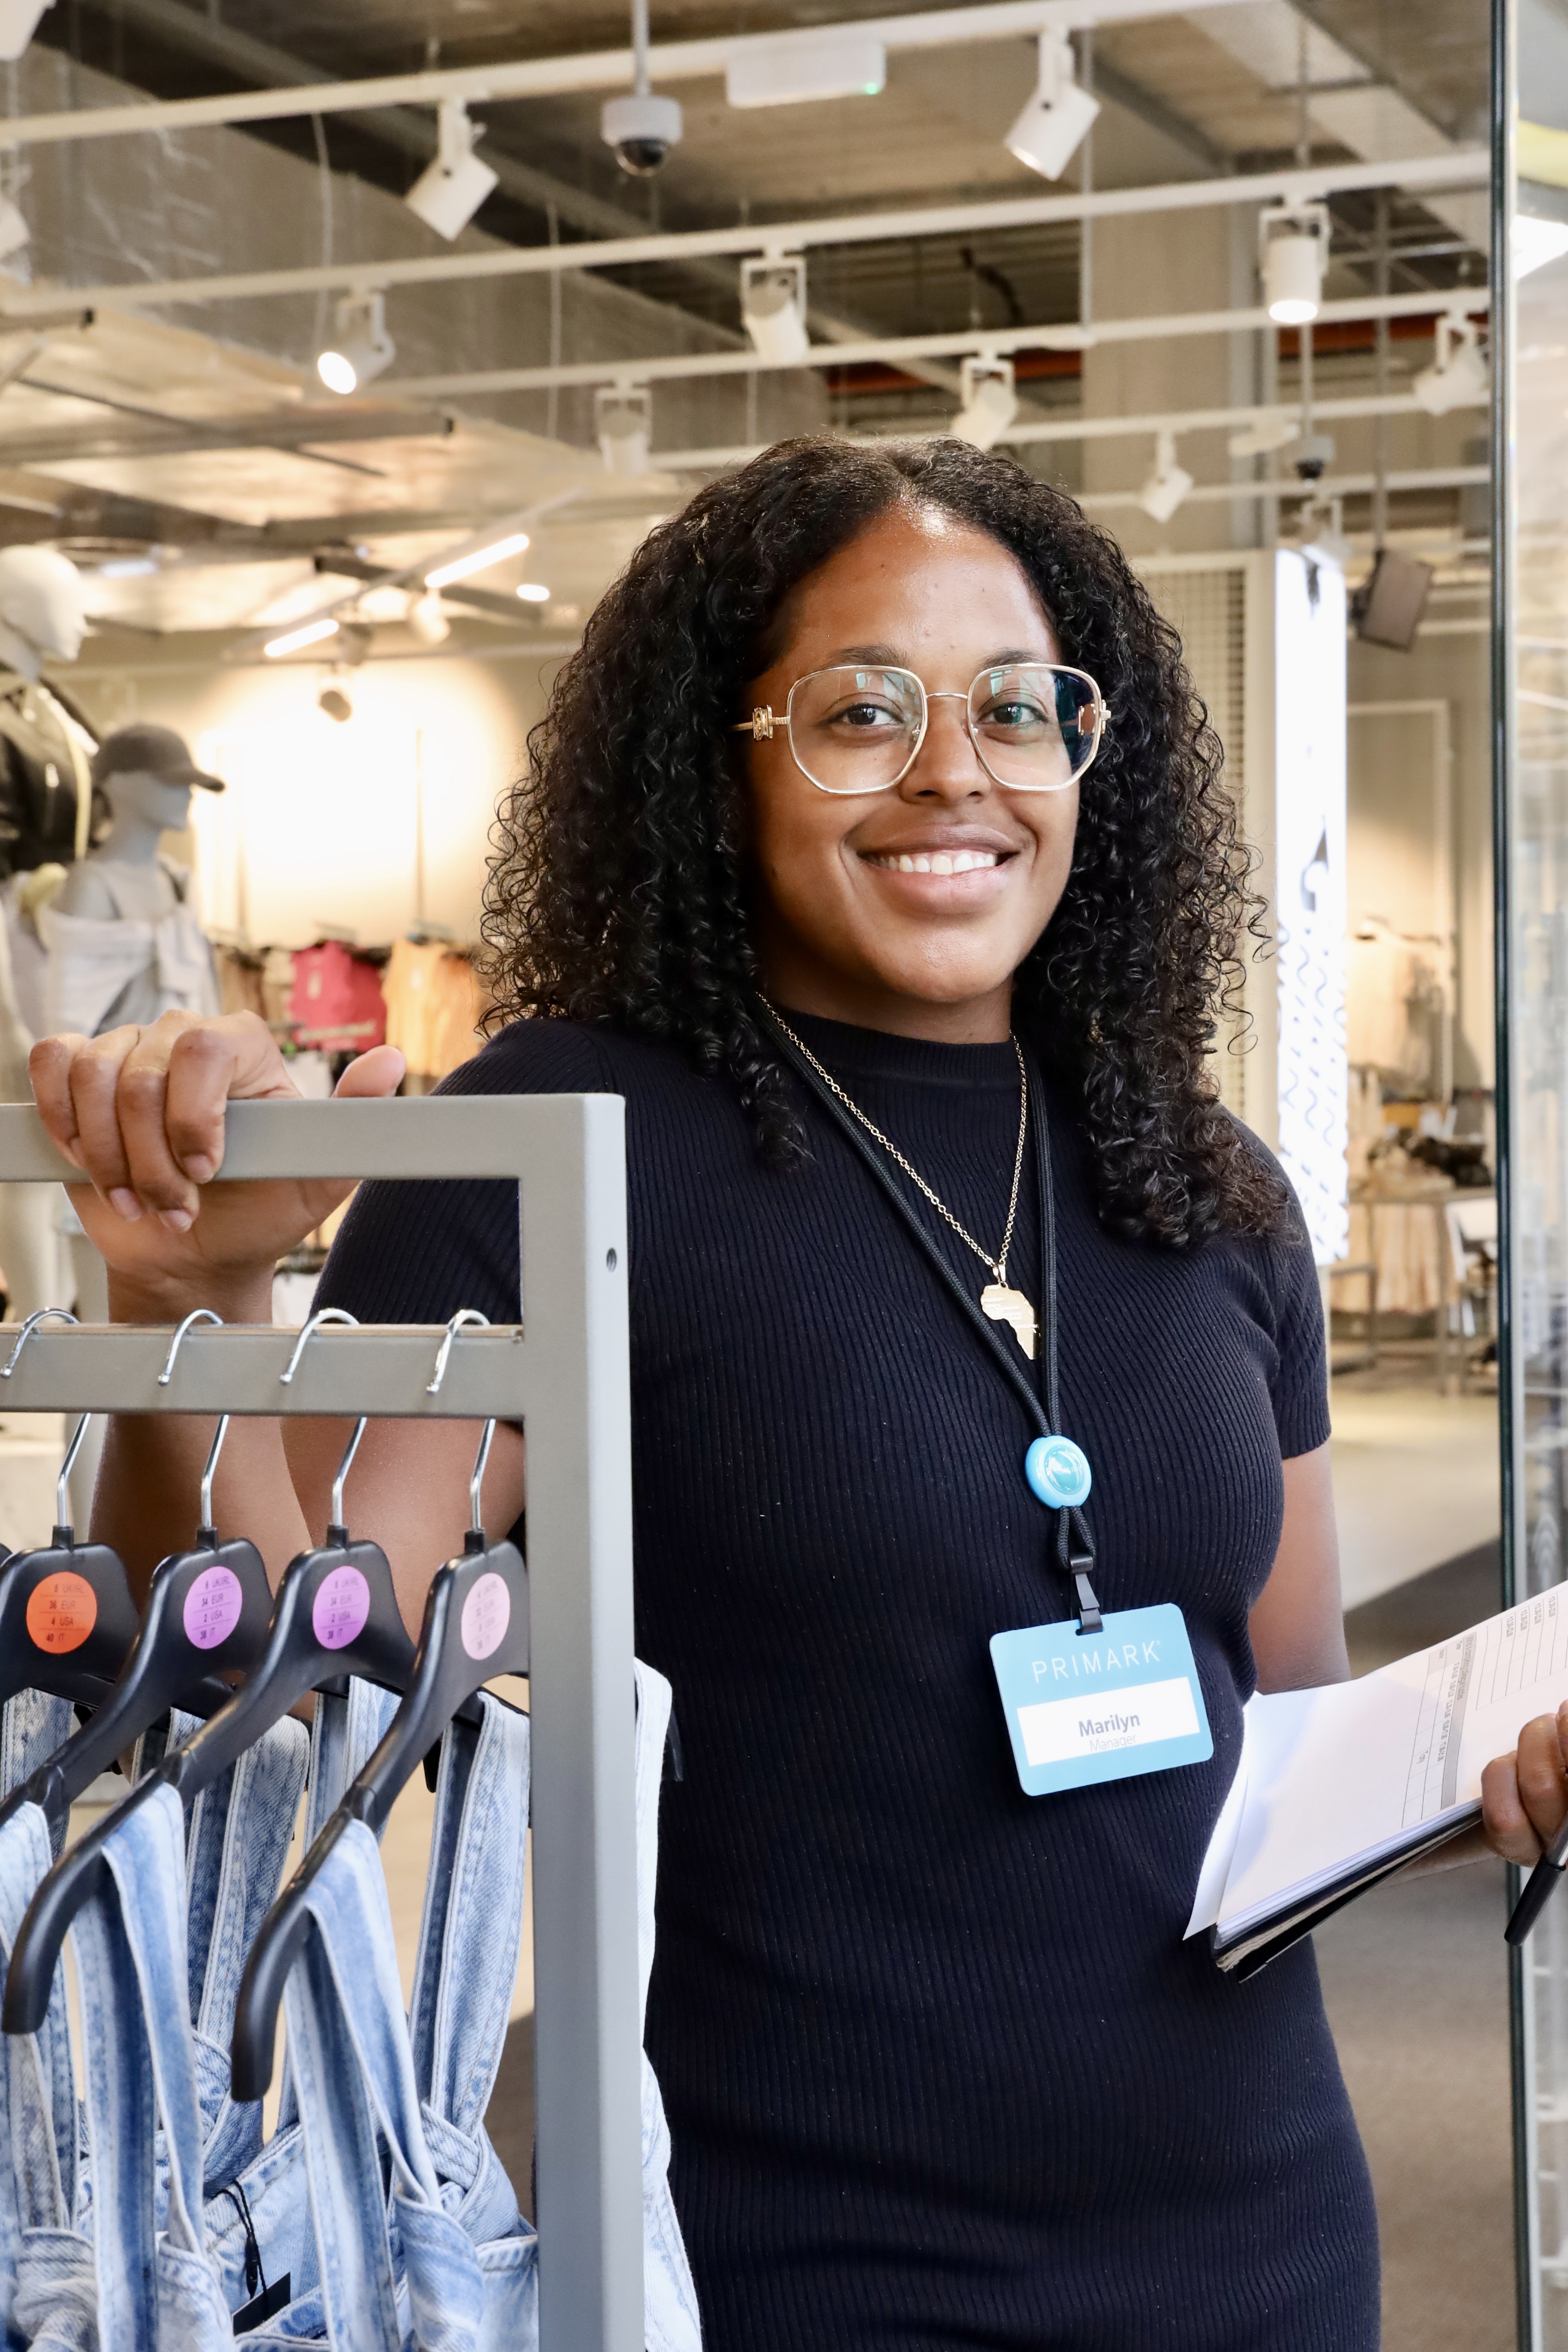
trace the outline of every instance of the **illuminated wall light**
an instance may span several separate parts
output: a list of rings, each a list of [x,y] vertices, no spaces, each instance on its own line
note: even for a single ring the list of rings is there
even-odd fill
[[[950,428],[954,436],[982,449],[989,448],[1004,435],[1016,417],[1019,409],[1013,362],[1005,358],[972,354],[961,362],[962,405]]]
[[[1305,325],[1317,317],[1321,303],[1331,239],[1331,217],[1324,204],[1269,206],[1260,215],[1260,253],[1265,306],[1272,321],[1281,325]]]
[[[801,364],[810,353],[810,344],[806,318],[806,268],[803,256],[774,255],[745,260],[741,272],[741,315],[743,326],[759,355],[772,365]]]
[[[451,623],[438,593],[427,593],[413,604],[407,616],[410,628],[419,641],[429,647],[444,643],[451,635]]]
[[[526,603],[533,604],[543,604],[549,601],[551,592],[547,585],[538,583],[528,582],[518,584],[515,592],[517,597]]]
[[[313,644],[322,642],[339,634],[340,625],[336,618],[323,614],[267,643],[263,649],[265,656],[270,659],[277,659]]]
[[[1007,133],[1005,144],[1017,160],[1047,179],[1058,180],[1088,132],[1101,110],[1100,101],[1076,82],[1071,46],[1065,33],[1041,32],[1039,40],[1039,77],[1037,89]]]
[[[455,240],[497,184],[497,173],[472,152],[476,140],[483,135],[485,126],[472,123],[461,97],[441,100],[438,110],[438,153],[406,194],[404,202],[426,225],[448,241]]]
[[[396,356],[396,347],[384,324],[384,295],[376,293],[347,295],[336,307],[334,342],[317,356],[317,372],[325,388],[340,396],[347,396],[382,373]]]
[[[436,567],[423,576],[426,589],[438,589],[474,575],[509,557],[524,551],[530,543],[528,532],[516,532]]]
[[[886,84],[886,51],[882,40],[855,33],[826,35],[797,35],[768,42],[753,42],[727,66],[727,96],[729,106],[744,110],[818,101],[855,95],[880,95]]]

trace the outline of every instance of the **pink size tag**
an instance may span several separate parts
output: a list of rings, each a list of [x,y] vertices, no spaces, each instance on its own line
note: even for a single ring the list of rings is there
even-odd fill
[[[467,1656],[478,1662],[491,1656],[499,1646],[508,1628],[511,1611],[511,1596],[504,1577],[491,1570],[478,1577],[464,1603],[461,1615],[461,1635]]]
[[[238,1577],[224,1566],[215,1566],[199,1574],[189,1590],[183,1606],[183,1619],[186,1637],[200,1650],[217,1648],[232,1633],[242,1613],[243,1591]]]
[[[329,1572],[319,1587],[312,1604],[312,1625],[318,1641],[328,1650],[339,1650],[356,1639],[367,1622],[371,1602],[369,1581],[359,1570],[347,1563]]]

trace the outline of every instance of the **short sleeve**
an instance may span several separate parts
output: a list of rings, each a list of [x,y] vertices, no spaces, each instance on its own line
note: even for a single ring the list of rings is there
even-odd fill
[[[1327,1345],[1319,1272],[1292,1197],[1291,1227],[1272,1244],[1276,1314],[1277,1366],[1270,1388],[1283,1460],[1312,1452],[1330,1437]]]
[[[456,1181],[444,1182],[372,1181],[361,1185],[351,1202],[318,1286],[315,1306],[341,1307],[366,1322],[444,1323],[463,1307],[475,1308],[495,1322],[514,1323],[520,1318],[520,1259],[517,1186],[501,1181]],[[437,1095],[605,1092],[612,1088],[591,1034],[574,1024],[526,1020],[513,1024],[439,1086]]]

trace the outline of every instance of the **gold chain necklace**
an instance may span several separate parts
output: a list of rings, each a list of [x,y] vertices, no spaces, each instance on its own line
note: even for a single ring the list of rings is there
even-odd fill
[[[1009,1036],[1018,1062],[1020,1088],[1020,1117],[1008,1215],[1000,1249],[994,1258],[965,1227],[899,1149],[857,1105],[765,995],[760,1000],[779,1029],[863,1129],[881,1145],[946,1223],[992,1273],[993,1281],[981,1291],[979,1305],[989,1318],[1009,1323],[1027,1358],[1033,1360],[1037,1339],[1037,1318],[1025,1294],[1007,1284],[1006,1266],[1015,1228],[1028,1128],[1029,1095],[1026,1065],[1016,1035]]]

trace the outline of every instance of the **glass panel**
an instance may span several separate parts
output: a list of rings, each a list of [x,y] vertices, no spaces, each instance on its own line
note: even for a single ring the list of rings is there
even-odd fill
[[[1511,461],[1503,471],[1497,562],[1505,626],[1500,641],[1505,793],[1509,1041],[1504,1065],[1504,1121],[1511,1150],[1512,1426],[1505,1440],[1510,1598],[1521,1605],[1563,1577],[1568,1530],[1568,24],[1542,0],[1521,0],[1516,22],[1504,25],[1498,65],[1504,144],[1513,150],[1499,180],[1500,226],[1508,261],[1498,321],[1505,432],[1511,401]],[[1559,1897],[1548,1909],[1517,1964],[1516,2009],[1521,2053],[1521,2203],[1527,2245],[1521,2284],[1535,2352],[1568,2352],[1568,1903]]]

